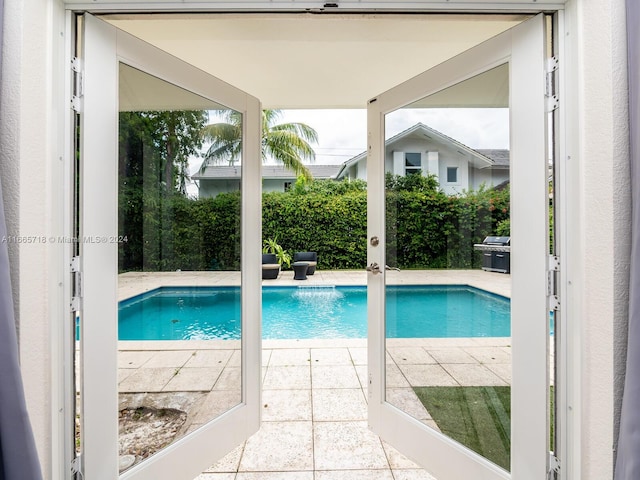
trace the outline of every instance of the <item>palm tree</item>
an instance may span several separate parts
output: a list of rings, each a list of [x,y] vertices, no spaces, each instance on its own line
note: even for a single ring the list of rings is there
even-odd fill
[[[315,153],[309,143],[317,143],[318,138],[317,133],[314,129],[303,123],[289,123],[275,124],[282,115],[281,110],[267,110],[262,111],[262,158],[263,162],[271,158],[281,163],[286,167],[307,179],[311,179],[311,174],[308,168],[303,164],[304,160],[315,161]],[[204,160],[200,169],[201,173],[209,165],[214,163],[227,162],[231,165],[241,158],[242,120],[242,114],[232,110],[221,111],[222,122],[208,125],[203,128],[204,141],[212,144],[204,155]]]

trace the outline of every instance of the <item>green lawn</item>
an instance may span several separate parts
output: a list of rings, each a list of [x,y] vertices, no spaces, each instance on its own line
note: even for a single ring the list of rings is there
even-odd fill
[[[414,387],[415,392],[442,432],[446,435],[464,445],[500,466],[508,470],[510,469],[510,387],[504,386],[495,387],[487,386],[479,387]]]
[[[507,470],[510,468],[510,386],[481,386],[479,387],[414,387],[414,391],[443,433]],[[554,389],[550,386],[550,422],[551,428],[549,445],[552,452],[554,444]]]

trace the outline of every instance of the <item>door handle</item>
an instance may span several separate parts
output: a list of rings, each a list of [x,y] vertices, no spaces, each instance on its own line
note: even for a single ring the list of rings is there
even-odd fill
[[[372,262],[369,266],[366,267],[366,271],[370,272],[375,275],[380,273],[381,272],[380,267],[376,262]]]
[[[391,267],[387,265],[385,265],[385,269],[388,270],[392,270],[400,272],[401,270],[397,267]]]

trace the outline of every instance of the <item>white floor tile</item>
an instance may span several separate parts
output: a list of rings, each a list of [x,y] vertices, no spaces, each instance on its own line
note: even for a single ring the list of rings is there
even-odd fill
[[[312,422],[307,422],[263,422],[259,431],[247,440],[246,445],[240,463],[239,471],[265,472],[270,471],[313,471],[313,432]]]
[[[366,422],[315,422],[314,429],[315,470],[352,470],[375,469],[388,469],[389,465],[379,438],[369,430]]]

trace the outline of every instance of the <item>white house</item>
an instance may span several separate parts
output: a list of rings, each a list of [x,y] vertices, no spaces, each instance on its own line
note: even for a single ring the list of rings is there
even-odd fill
[[[546,232],[528,240],[543,248],[520,255],[512,248],[512,269],[534,267],[537,273],[519,286],[519,296],[542,291],[542,300],[561,306],[561,331],[541,350],[532,346],[549,335],[527,337],[517,345],[538,358],[555,352],[557,460],[548,456],[548,435],[537,443],[535,462],[523,458],[533,450],[521,442],[514,444],[512,474],[496,468],[484,475],[456,478],[600,480],[613,478],[626,372],[629,313],[632,231],[630,130],[629,93],[629,66],[637,65],[638,49],[627,52],[627,32],[637,31],[638,17],[627,18],[625,7],[637,4],[632,0],[504,0],[489,2],[462,0],[369,1],[173,0],[3,0],[0,93],[0,174],[6,223],[12,295],[26,403],[45,480],[75,479],[81,469],[86,480],[119,479],[117,436],[117,243],[117,128],[119,97],[118,62],[183,88],[182,104],[205,109],[225,104],[245,114],[252,155],[259,160],[260,108],[380,108],[370,119],[372,135],[378,139],[383,114],[477,75],[479,70],[444,69],[464,52],[474,48],[472,60],[494,55],[480,70],[507,63],[514,72],[531,63],[546,65],[528,89],[508,89],[507,99],[518,102],[518,129],[530,129],[531,135],[510,143],[511,155],[541,146],[534,118],[554,118],[554,127],[541,133],[552,135],[555,158],[557,217],[554,223],[558,257],[550,257]],[[151,460],[159,468],[144,475],[132,470],[120,478],[190,479],[260,428],[261,399],[260,286],[260,166],[254,163],[243,177],[243,260],[243,332],[255,339],[242,347],[242,378],[250,378],[236,407],[170,447],[182,456],[158,455]],[[510,61],[524,50],[495,49],[488,43],[538,14],[553,33],[537,43],[527,62]],[[526,239],[530,226],[549,205],[545,155],[541,155],[534,179],[536,198],[526,195],[512,206],[526,213],[511,233]],[[385,103],[378,96],[424,71],[438,72],[423,89]],[[411,432],[396,427],[407,418],[394,410],[391,443],[409,442],[428,451],[439,437],[433,433],[426,444],[412,439],[424,426],[414,420]],[[311,421],[298,421],[288,444],[312,445],[331,438],[311,429]],[[384,341],[372,342],[357,355],[368,365],[368,384],[384,369],[385,359],[371,363],[373,349],[383,350]],[[446,454],[432,460],[444,479],[476,459],[471,453],[457,462]],[[383,265],[384,231],[372,230],[367,241],[371,261]],[[371,397],[385,390],[364,387],[371,421],[388,405]],[[75,312],[80,308],[85,322],[80,355],[76,357]],[[372,287],[383,287],[387,273],[371,268],[366,278]],[[512,431],[545,430],[548,419],[539,425],[524,418]],[[526,388],[543,376],[513,374],[514,385]],[[81,457],[76,450],[76,417],[82,423]],[[384,297],[368,303],[376,316],[385,309]],[[525,76],[508,76],[488,87],[528,80]],[[148,104],[170,98],[148,89]],[[155,45],[154,54],[138,49],[140,38]],[[510,175],[520,178],[524,164],[512,161]],[[313,478],[309,470],[288,472],[289,478]],[[560,297],[546,297],[553,277]],[[110,24],[90,33],[85,27],[98,21]],[[205,72],[224,81],[197,81]],[[545,360],[528,365],[539,373],[546,365]],[[383,216],[381,207],[371,211],[372,221]],[[380,140],[371,150],[373,159],[384,142]],[[381,162],[368,165],[370,179]],[[87,236],[80,242],[67,241],[80,233]],[[548,308],[539,322],[548,327]],[[232,84],[251,94],[240,96]],[[531,400],[521,395],[514,404]]]
[[[509,180],[509,150],[475,150],[419,122],[385,141],[385,171],[398,175],[422,174],[435,176],[444,192],[451,195],[471,190],[476,190],[482,186],[495,186]],[[367,153],[363,152],[344,163],[337,175],[337,179],[367,179]]]
[[[199,198],[214,197],[220,193],[240,190],[241,180],[241,166],[230,166],[208,165],[204,171],[191,176],[198,186]],[[297,177],[296,173],[280,165],[262,165],[262,192],[282,191],[286,191],[295,184]],[[306,165],[315,180],[334,179],[341,165],[322,165],[310,164]]]

